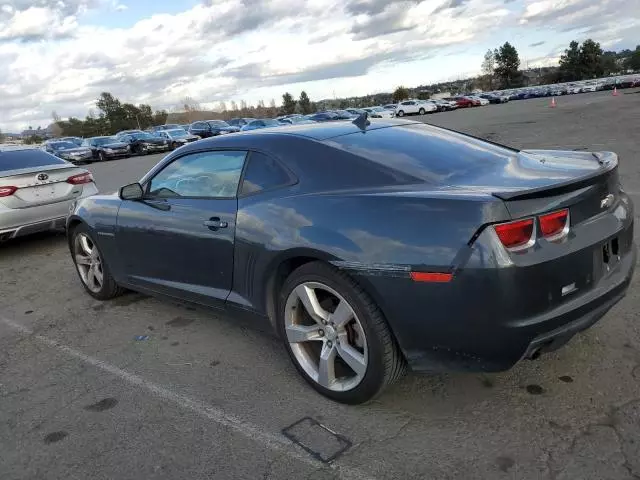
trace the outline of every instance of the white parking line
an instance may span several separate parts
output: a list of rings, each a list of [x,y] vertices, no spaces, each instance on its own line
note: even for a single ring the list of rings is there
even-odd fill
[[[151,382],[135,374],[128,372],[101,360],[84,354],[79,351],[38,334],[34,334],[32,330],[9,319],[0,318],[0,322],[17,331],[32,338],[37,341],[117,377],[129,384],[151,393],[155,396],[198,414],[220,425],[227,427],[240,434],[266,447],[309,465],[317,469],[327,467],[339,473],[340,478],[359,480],[375,480],[372,476],[357,469],[341,466],[334,463],[325,464],[311,457],[296,445],[282,435],[269,432],[259,427],[223,410]]]

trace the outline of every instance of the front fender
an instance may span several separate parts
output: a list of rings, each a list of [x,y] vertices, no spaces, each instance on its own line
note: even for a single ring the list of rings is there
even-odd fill
[[[115,195],[96,195],[79,200],[75,205],[67,218],[67,232],[70,232],[73,226],[79,223],[84,224],[91,232],[92,236],[104,258],[103,259],[109,267],[116,281],[121,277],[122,263],[116,244],[116,235],[117,216],[122,200]],[[69,247],[71,248],[70,238],[68,235]]]

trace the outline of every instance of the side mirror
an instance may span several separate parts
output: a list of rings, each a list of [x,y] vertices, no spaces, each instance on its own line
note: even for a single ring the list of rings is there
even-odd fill
[[[119,191],[119,197],[123,200],[141,200],[143,197],[143,190],[141,185],[137,182],[121,187]]]

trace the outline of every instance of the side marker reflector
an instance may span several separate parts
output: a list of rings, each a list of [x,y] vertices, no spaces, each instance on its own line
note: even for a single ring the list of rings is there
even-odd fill
[[[446,273],[424,272],[411,272],[410,275],[413,281],[420,282],[442,283],[446,283],[451,281],[453,277],[453,273]]]

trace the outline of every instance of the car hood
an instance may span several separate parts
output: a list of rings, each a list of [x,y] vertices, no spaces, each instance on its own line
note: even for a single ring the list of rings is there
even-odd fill
[[[72,153],[85,153],[90,150],[88,147],[74,147],[76,148],[60,149],[54,151],[57,153],[65,153],[63,154]]]
[[[112,148],[110,149],[124,148],[128,146],[129,145],[123,142],[115,142],[113,143],[112,143],[100,145],[101,148]]]
[[[242,129],[240,127],[234,126],[230,126],[226,127],[223,127],[217,128],[222,131],[234,132],[238,132]]]

